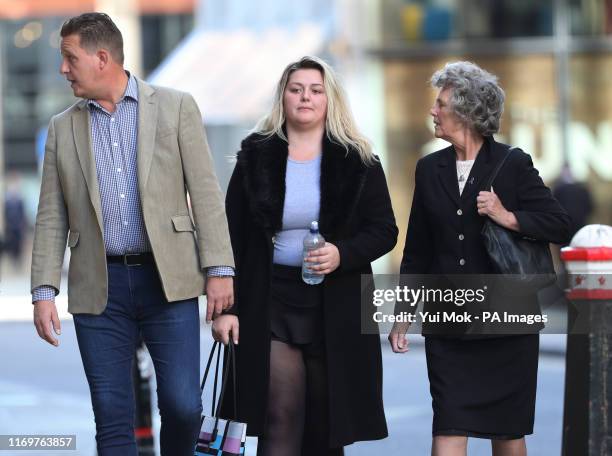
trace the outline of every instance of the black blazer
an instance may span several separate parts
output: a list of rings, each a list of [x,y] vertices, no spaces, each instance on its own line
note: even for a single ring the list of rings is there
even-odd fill
[[[486,217],[477,214],[476,198],[479,191],[483,190],[490,175],[509,149],[508,145],[498,143],[491,137],[487,137],[476,159],[461,195],[458,188],[455,151],[453,145],[418,160],[415,173],[415,188],[400,272],[404,274],[495,274],[487,254],[480,234]],[[529,155],[517,149],[510,156],[493,183],[494,190],[506,209],[514,213],[520,226],[520,233],[532,238],[553,243],[566,243],[570,238],[570,218],[544,184]],[[521,301],[532,311],[538,311],[537,296],[533,295]]]

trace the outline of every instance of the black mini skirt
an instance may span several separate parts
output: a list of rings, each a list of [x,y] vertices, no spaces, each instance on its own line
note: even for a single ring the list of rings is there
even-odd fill
[[[272,278],[270,290],[270,318],[272,338],[293,345],[303,345],[319,343],[324,339],[324,327],[322,307],[322,297],[323,285],[308,285],[301,279],[301,267],[290,266],[274,264],[272,270]]]

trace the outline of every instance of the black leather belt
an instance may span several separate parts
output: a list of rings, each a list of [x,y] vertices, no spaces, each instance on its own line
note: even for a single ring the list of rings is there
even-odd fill
[[[129,254],[114,256],[106,256],[107,263],[121,263],[127,266],[136,266],[144,264],[154,264],[154,259],[153,254],[148,252],[149,253]]]

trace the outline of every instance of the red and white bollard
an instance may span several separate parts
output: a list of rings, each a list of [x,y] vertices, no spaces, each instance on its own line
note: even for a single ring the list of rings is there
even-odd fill
[[[569,247],[562,249],[560,258],[564,261],[568,277],[568,288],[565,293],[569,301],[568,314],[568,331],[566,361],[564,417],[562,454],[567,456],[582,455],[592,456],[612,454],[612,400],[612,227],[604,225],[588,225],[577,232]]]
[[[562,249],[561,258],[565,263],[569,278],[567,297],[574,300],[612,300],[612,281],[608,277],[612,272],[612,227],[605,225],[588,225],[577,232],[571,242],[570,247]]]

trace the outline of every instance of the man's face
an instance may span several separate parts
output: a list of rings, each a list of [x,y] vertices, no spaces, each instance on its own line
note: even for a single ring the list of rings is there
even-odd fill
[[[75,96],[83,98],[95,99],[100,87],[99,79],[100,61],[96,53],[90,53],[80,46],[80,37],[76,34],[61,38],[61,48],[62,62],[60,68],[60,73],[71,83],[71,87]]]

